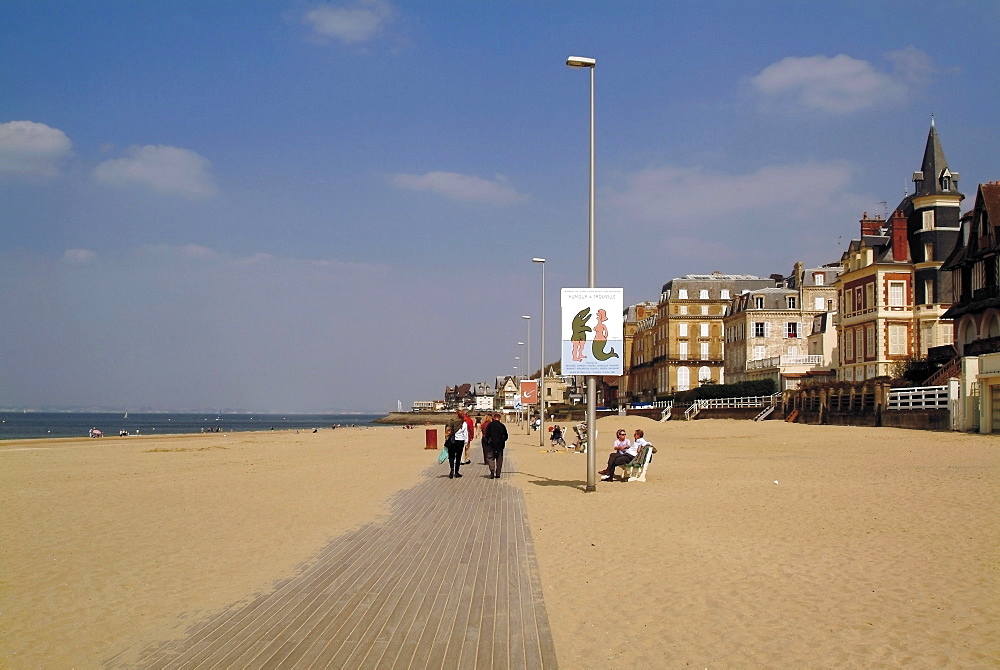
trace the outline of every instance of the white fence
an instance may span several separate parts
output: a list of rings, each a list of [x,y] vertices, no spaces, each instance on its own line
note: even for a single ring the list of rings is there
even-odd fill
[[[730,398],[704,399],[695,401],[685,412],[685,418],[690,420],[703,409],[722,408],[754,408],[775,407],[780,401],[782,396],[780,392],[772,395]]]
[[[932,386],[930,387],[900,388],[890,390],[887,410],[942,409],[949,409],[949,391],[948,386]]]

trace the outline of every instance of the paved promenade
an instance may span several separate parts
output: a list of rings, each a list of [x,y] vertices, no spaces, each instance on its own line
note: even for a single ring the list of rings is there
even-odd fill
[[[184,638],[147,649],[139,657],[141,668],[553,668],[557,666],[521,490],[507,482],[516,468],[509,457],[501,480],[488,479],[483,464],[466,465],[462,479],[448,480],[446,465],[428,468],[421,483],[393,496],[390,515],[382,523],[370,524],[333,541],[298,576],[279,583],[270,591],[201,623]]]

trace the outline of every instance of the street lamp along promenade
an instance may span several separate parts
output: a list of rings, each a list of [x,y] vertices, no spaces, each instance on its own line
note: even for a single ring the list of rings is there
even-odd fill
[[[541,309],[540,359],[541,363],[538,395],[539,401],[540,416],[539,437],[539,446],[544,446],[545,422],[545,365],[544,361],[545,357],[545,266],[546,258],[532,258],[532,263],[537,263],[541,265]]]
[[[595,82],[596,59],[571,55],[565,62],[569,67],[590,69],[590,149],[589,172],[589,243],[588,288],[596,288],[595,223]],[[587,432],[588,440],[587,477],[586,492],[596,492],[596,444],[597,436],[596,413],[596,376],[587,375]]]
[[[531,330],[530,315],[521,315],[522,319],[526,320],[527,330],[527,336],[526,340],[527,344],[526,357],[526,363],[527,371],[525,378],[530,380],[531,371],[530,367],[530,336]],[[530,435],[531,426],[530,425],[530,411],[531,407],[523,402],[524,398],[522,393],[521,400],[524,405],[528,434]]]

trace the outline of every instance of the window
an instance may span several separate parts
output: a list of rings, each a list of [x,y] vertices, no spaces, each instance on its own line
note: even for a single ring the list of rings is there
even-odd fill
[[[890,281],[888,286],[889,290],[889,307],[901,307],[905,305],[904,300],[905,282],[899,281]]]
[[[709,323],[700,323],[699,334],[700,337],[709,337]]]
[[[753,347],[753,360],[761,360],[765,358],[766,354],[766,347],[761,345]]]
[[[709,353],[709,342],[701,342],[700,345],[700,360],[707,360],[710,358]]]
[[[766,337],[768,329],[767,327],[769,325],[765,322],[753,322],[753,337]]]
[[[874,282],[871,282],[865,285],[866,308],[872,309],[875,307],[874,292]]]
[[[865,307],[863,300],[864,299],[863,294],[862,287],[858,286],[855,290],[856,296],[855,298],[857,311],[862,311]]]
[[[854,333],[855,337],[855,348],[856,358],[859,360],[864,357],[864,330],[861,328],[857,328]]]
[[[785,327],[785,338],[799,338],[799,324],[796,322],[786,322]]]
[[[847,289],[847,298],[849,302],[849,306],[847,310],[847,314],[851,314],[856,311],[855,306],[855,294],[853,290]]]
[[[678,292],[678,299],[686,299],[688,298],[687,291],[686,289],[679,289]]]
[[[819,286],[825,285],[825,274],[820,272],[813,274],[814,281],[814,285]]]
[[[867,353],[868,358],[876,358],[876,347],[875,328],[873,324],[866,325]]]
[[[922,229],[927,230],[935,228],[935,215],[934,210],[927,210],[922,213]]]
[[[851,330],[846,330],[844,337],[844,346],[845,360],[849,361],[854,359],[853,334]]]
[[[797,346],[789,346],[787,352],[789,356],[798,356],[799,352],[799,350]]]
[[[788,296],[787,299],[787,309],[795,309],[797,305],[797,300],[795,296]]]
[[[720,298],[723,299],[729,299],[730,297],[730,293],[729,289],[721,289],[720,294]]]
[[[684,315],[688,314],[687,306],[685,305],[679,305],[677,308],[677,314]]]
[[[814,309],[817,311],[823,311],[825,308],[825,302],[823,296],[816,296],[814,299]]]
[[[688,357],[688,342],[680,342],[678,345],[678,356],[680,360],[686,360]]]
[[[924,243],[924,261],[933,261],[934,257],[933,248],[934,250],[933,243]]]
[[[677,370],[677,390],[683,391],[690,389],[690,370],[686,367],[679,367]]]
[[[688,336],[688,323],[678,323],[678,336],[684,336],[684,337]]]
[[[754,299],[755,309],[764,309],[764,298],[761,296],[755,296]]]
[[[703,305],[701,308],[701,314],[704,315],[708,315],[710,307],[707,305]]]
[[[904,355],[907,353],[906,348],[906,336],[907,326],[903,324],[890,324],[888,327],[888,334],[889,344],[888,351],[889,355]]]
[[[924,287],[924,291],[925,295],[924,300],[924,304],[932,304],[935,302],[934,297],[934,283],[932,279],[927,279],[929,280],[925,280]]]
[[[706,300],[710,299],[709,298],[709,291],[705,289],[701,289],[699,293],[699,299]]]
[[[700,367],[698,372],[699,382],[710,381],[711,379],[711,372],[710,368],[706,366]]]

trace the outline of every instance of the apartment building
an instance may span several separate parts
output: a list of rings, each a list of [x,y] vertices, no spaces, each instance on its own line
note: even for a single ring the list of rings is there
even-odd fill
[[[729,383],[773,378],[779,390],[797,388],[804,379],[832,377],[835,335],[832,328],[826,328],[829,318],[815,318],[835,313],[836,293],[833,282],[839,270],[839,264],[806,269],[802,263],[796,263],[792,273],[780,286],[752,290],[733,297],[723,321],[725,336],[725,380]]]
[[[655,325],[651,325],[652,343],[652,356],[645,380],[647,392],[640,400],[655,400],[677,391],[687,390],[706,382],[725,383],[723,318],[733,297],[744,292],[774,287],[781,282],[780,276],[765,279],[751,275],[727,274],[717,271],[710,274],[691,274],[672,279],[663,285],[657,308]]]
[[[914,193],[903,198],[888,221],[865,215],[861,221],[861,238],[852,241],[842,257],[842,270],[836,281],[840,317],[838,339],[839,356],[838,379],[860,381],[874,377],[895,374],[900,363],[910,358],[926,357],[929,348],[953,342],[952,321],[942,318],[951,304],[952,276],[940,269],[944,260],[953,250],[958,239],[961,200],[965,197],[957,190],[959,174],[950,170],[935,127],[932,121],[920,170],[913,173]]]

